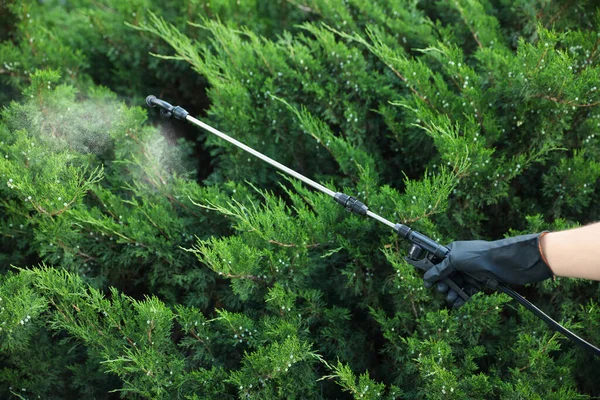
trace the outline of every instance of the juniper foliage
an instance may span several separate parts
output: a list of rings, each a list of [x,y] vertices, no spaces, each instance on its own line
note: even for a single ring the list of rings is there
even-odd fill
[[[408,246],[376,222],[349,214],[328,197],[306,187],[217,138],[195,131],[188,142],[171,134],[184,123],[150,125],[140,100],[152,91],[204,110],[206,122],[332,189],[354,195],[386,218],[410,225],[441,242],[563,229],[600,219],[598,199],[600,176],[598,65],[600,11],[594,2],[459,0],[448,2],[321,0],[267,2],[218,0],[200,3],[101,0],[91,7],[87,2],[11,2],[3,6],[0,81],[8,100],[0,115],[0,385],[2,398],[112,398],[246,398],[351,398],[360,399],[523,398],[558,399],[589,398],[600,394],[594,371],[598,362],[502,294],[481,292],[459,310],[446,309],[442,299],[423,287],[421,274],[403,260]],[[561,323],[593,342],[600,343],[597,282],[561,278],[519,289]],[[211,161],[198,167],[198,151],[209,151]]]

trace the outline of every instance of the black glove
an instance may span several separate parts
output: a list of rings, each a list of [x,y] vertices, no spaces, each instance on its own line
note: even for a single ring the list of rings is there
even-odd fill
[[[491,282],[516,284],[520,285],[544,280],[553,276],[552,272],[542,257],[538,243],[541,233],[520,236],[488,242],[479,240],[469,241],[456,241],[447,246],[450,251],[448,255],[444,260],[427,271],[424,276],[426,286],[430,287],[434,283],[449,276],[453,280],[463,280],[465,289],[472,293],[480,289],[481,285]],[[448,292],[447,301],[457,307],[464,303],[453,290],[449,289],[443,282],[438,282],[438,291],[443,293]]]

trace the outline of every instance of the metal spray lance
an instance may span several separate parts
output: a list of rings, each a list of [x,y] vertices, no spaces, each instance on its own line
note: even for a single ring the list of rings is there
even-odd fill
[[[328,195],[349,211],[362,216],[368,216],[390,227],[401,237],[412,244],[408,254],[405,258],[407,262],[419,269],[426,271],[443,260],[449,254],[450,250],[427,236],[400,223],[394,223],[369,210],[367,206],[356,198],[340,192],[335,192],[276,161],[201,121],[189,115],[187,111],[179,106],[175,106],[150,94],[146,99],[147,106],[160,108],[161,115],[167,118],[173,116],[178,119],[187,121],[227,141],[267,163],[296,178],[308,185]],[[512,297],[547,323],[553,328],[594,354],[600,357],[600,349],[594,346],[562,326],[547,315],[530,302],[513,290],[491,279],[484,282],[476,279],[480,285],[500,290]],[[469,300],[470,296],[450,278],[446,278],[442,281],[456,292],[465,302]]]

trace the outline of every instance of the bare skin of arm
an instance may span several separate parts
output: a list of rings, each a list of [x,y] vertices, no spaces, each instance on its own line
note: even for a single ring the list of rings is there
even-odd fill
[[[542,252],[549,267],[556,276],[588,279],[600,281],[600,223],[593,224],[578,228],[545,234],[540,240]]]

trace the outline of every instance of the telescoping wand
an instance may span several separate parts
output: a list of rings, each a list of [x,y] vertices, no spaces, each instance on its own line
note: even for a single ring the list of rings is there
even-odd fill
[[[151,107],[159,107],[163,116],[168,117],[173,116],[178,119],[190,122],[231,143],[247,152],[298,179],[310,186],[332,197],[349,211],[364,216],[370,217],[390,227],[402,237],[412,243],[409,257],[412,264],[425,271],[438,262],[444,259],[449,252],[447,248],[428,237],[400,223],[395,224],[369,210],[367,206],[355,198],[340,192],[335,192],[295,171],[246,145],[193,117],[182,107],[172,105],[151,95],[146,98],[146,103]],[[447,277],[444,281],[450,288],[454,289],[463,300],[467,301],[469,297],[459,286]]]
[[[335,192],[295,171],[246,145],[220,131],[189,115],[187,111],[179,106],[175,106],[150,94],[146,99],[147,106],[160,108],[161,115],[187,121],[223,139],[312,187],[330,196],[349,211],[362,216],[368,216],[390,227],[401,237],[409,241],[411,245],[406,261],[418,268],[425,271],[442,261],[449,253],[449,249],[423,234],[399,223],[393,223],[368,209],[366,205],[354,197],[339,192]],[[512,297],[547,323],[553,328],[559,331],[572,340],[593,353],[600,357],[600,350],[594,346],[565,328],[548,316],[527,300],[511,289],[496,282],[479,282],[483,285],[487,285],[500,290]],[[451,288],[466,302],[470,297],[453,281],[448,277],[442,281]]]

